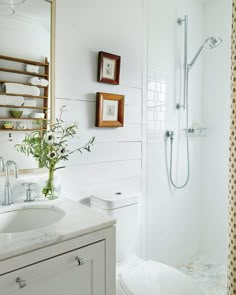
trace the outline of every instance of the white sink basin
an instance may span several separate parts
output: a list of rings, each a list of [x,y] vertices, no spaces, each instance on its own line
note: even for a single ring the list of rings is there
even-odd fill
[[[57,208],[53,206],[34,206],[26,207],[28,206],[23,206],[19,208],[9,208],[4,211],[0,211],[0,233],[13,233],[29,231],[35,230],[44,227],[48,226],[57,222],[65,216],[65,212],[61,209]]]

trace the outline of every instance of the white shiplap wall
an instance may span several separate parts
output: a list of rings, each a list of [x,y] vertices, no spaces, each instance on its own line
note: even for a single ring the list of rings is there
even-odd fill
[[[70,159],[66,169],[59,171],[62,180],[63,194],[76,200],[85,198],[92,194],[100,194],[113,191],[124,191],[129,192],[141,190],[142,159],[142,83],[143,21],[143,13],[142,0],[123,0],[118,2],[113,0],[95,0],[79,1],[73,0],[67,1],[57,0],[56,47],[56,103],[57,115],[61,106],[65,105],[67,110],[63,117],[65,121],[70,122],[75,121],[79,122],[79,142],[72,141],[71,147],[83,144],[93,136],[97,137],[91,153],[75,154]],[[95,127],[96,92],[103,92],[125,94],[125,126],[121,128],[99,128]],[[116,86],[96,82],[97,68],[97,55],[98,51],[110,52],[121,56],[121,72],[120,85]]]

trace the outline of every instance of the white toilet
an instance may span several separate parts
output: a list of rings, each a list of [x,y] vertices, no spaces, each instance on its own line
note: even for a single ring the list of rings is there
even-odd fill
[[[100,196],[91,196],[91,207],[116,219],[117,220],[116,239],[117,282],[116,295],[190,295],[205,295],[205,292],[201,290],[193,280],[184,274],[172,267],[153,261],[146,261],[135,256],[136,250],[137,240],[139,225],[139,203],[141,195],[140,193],[127,194],[115,193],[115,194]]]

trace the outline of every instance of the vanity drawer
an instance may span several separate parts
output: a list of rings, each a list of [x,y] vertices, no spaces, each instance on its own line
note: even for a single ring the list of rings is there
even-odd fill
[[[105,240],[74,250],[51,258],[31,265],[4,275],[0,276],[0,294],[3,295],[82,295],[106,295],[105,287],[106,283],[105,266]]]

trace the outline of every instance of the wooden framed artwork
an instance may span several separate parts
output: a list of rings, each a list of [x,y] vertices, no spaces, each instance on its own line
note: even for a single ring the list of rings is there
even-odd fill
[[[115,85],[119,85],[120,75],[120,64],[121,58],[120,56],[100,51],[98,54],[98,68],[97,81],[99,82],[111,84]]]
[[[99,127],[123,127],[124,125],[124,95],[97,92],[96,111],[96,126]]]

